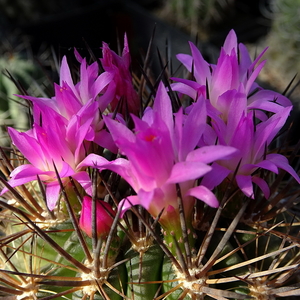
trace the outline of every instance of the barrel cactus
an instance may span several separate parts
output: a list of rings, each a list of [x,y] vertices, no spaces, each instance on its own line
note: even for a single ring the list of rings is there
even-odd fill
[[[0,224],[1,232],[0,297],[12,300],[49,299],[136,299],[258,299],[269,300],[300,295],[299,278],[299,213],[297,209],[300,179],[297,173],[297,157],[298,145],[289,145],[281,132],[292,108],[291,102],[283,95],[260,87],[255,80],[265,63],[261,53],[253,62],[244,44],[238,44],[235,32],[231,31],[226,38],[216,65],[206,62],[195,45],[190,42],[191,54],[178,54],[177,58],[187,70],[188,77],[154,81],[147,77],[146,67],[140,79],[130,73],[130,54],[126,35],[122,54],[118,55],[103,42],[103,58],[90,64],[75,49],[75,55],[78,62],[78,77],[74,78],[65,56],[62,60],[60,70],[60,82],[54,84],[55,95],[45,98],[23,95],[18,96],[28,101],[32,122],[31,128],[24,133],[8,127],[11,148],[1,148],[1,175]]]

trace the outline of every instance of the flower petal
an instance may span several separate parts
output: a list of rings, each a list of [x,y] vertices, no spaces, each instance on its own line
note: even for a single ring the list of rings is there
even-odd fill
[[[236,180],[239,187],[244,194],[248,197],[254,199],[254,193],[253,188],[252,179],[251,175],[236,175]]]
[[[185,54],[177,54],[176,57],[188,70],[190,72],[192,71],[192,67],[193,59],[191,55]]]
[[[78,172],[72,175],[72,178],[76,180],[84,189],[87,194],[91,196],[92,196],[92,183],[90,178],[87,172],[83,171],[82,172]]]
[[[142,205],[139,197],[135,195],[136,196],[131,196],[127,197],[120,201],[120,202],[118,206],[119,211],[121,208],[121,212],[120,217],[123,218],[125,212],[133,206],[138,205]]]
[[[266,160],[267,160],[274,163],[276,166],[284,170],[294,177],[297,182],[300,183],[300,179],[298,175],[295,171],[290,165],[288,160],[285,156],[278,154],[269,154],[266,156]]]
[[[194,75],[196,80],[198,84],[202,85],[206,85],[206,82],[211,80],[211,73],[210,66],[204,59],[200,51],[199,50],[193,43],[189,42],[193,60]],[[189,70],[190,72],[193,70]]]
[[[237,149],[236,149],[232,147],[217,145],[212,145],[214,146],[206,146],[202,147],[190,152],[187,156],[187,161],[194,161],[192,162],[199,161],[205,163],[210,163],[217,160],[223,159],[227,159],[229,158],[237,152]]]
[[[262,191],[266,199],[268,199],[270,195],[270,190],[268,185],[266,181],[261,178],[257,177],[258,176],[253,176],[252,178],[252,182],[259,186],[259,187]]]
[[[194,150],[200,139],[201,138],[206,126],[206,119],[207,115],[205,103],[205,99],[201,95],[197,100],[197,102],[193,105],[191,110],[188,115],[184,123],[182,135],[181,150],[181,160],[185,160],[187,155],[190,151]]]
[[[235,52],[237,55],[237,36],[234,30],[232,29],[231,29],[228,34],[224,42],[223,47],[226,53],[226,54],[230,55],[232,51],[233,48]]]
[[[214,162],[211,167],[212,167],[212,170],[206,174],[205,175],[202,180],[201,183],[203,185],[212,190],[214,188],[218,185],[222,183],[225,178],[231,173],[231,170],[228,169]]]
[[[192,196],[204,202],[208,205],[212,207],[217,208],[219,205],[219,203],[216,197],[207,187],[201,185],[190,189],[186,194],[187,195]]]
[[[60,186],[58,182],[59,181],[57,181],[46,185],[46,195],[47,205],[49,209],[50,210],[52,211],[55,207],[58,200],[59,195],[60,191]]]
[[[159,85],[155,99],[153,107],[154,117],[154,122],[157,122],[157,120],[163,120],[168,128],[169,132],[172,132],[173,126],[173,121],[172,108],[171,101],[164,86],[162,82]]]
[[[44,154],[41,150],[41,148],[36,139],[28,135],[24,132],[19,132],[12,128],[8,128],[8,132],[13,142],[18,149],[27,159],[30,163],[36,167],[43,168]]]
[[[186,161],[184,162],[180,162],[174,165],[170,176],[166,183],[178,183],[197,179],[207,173],[211,170],[211,167],[204,163],[196,161],[188,162],[190,161]]]

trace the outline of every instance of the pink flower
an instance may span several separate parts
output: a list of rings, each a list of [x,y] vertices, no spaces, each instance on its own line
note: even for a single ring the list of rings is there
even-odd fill
[[[112,75],[113,81],[109,84],[115,86],[115,93],[113,99],[110,104],[111,106],[111,110],[114,111],[117,106],[119,101],[123,101],[120,107],[120,111],[124,117],[126,112],[137,114],[139,110],[140,106],[140,101],[137,92],[133,89],[132,77],[130,71],[130,56],[128,42],[126,34],[125,33],[124,40],[124,48],[121,57],[117,55],[114,51],[112,51],[106,43],[103,43],[102,51],[103,53],[103,57],[101,60],[102,65],[104,69],[107,73]]]
[[[43,114],[43,127],[34,122],[33,128],[26,132],[19,132],[10,127],[8,131],[13,143],[29,162],[29,164],[22,165],[18,167],[10,174],[11,178],[8,182],[10,186],[15,187],[32,181],[37,180],[37,176],[45,183],[46,191],[47,204],[50,210],[54,209],[60,193],[60,186],[56,174],[54,164],[64,185],[68,182],[70,176],[82,186],[88,194],[92,193],[90,178],[83,168],[78,168],[78,164],[85,156],[85,151],[83,141],[86,139],[92,139],[90,129],[90,125],[92,118],[81,125],[80,116],[75,116],[69,123],[65,124],[65,120],[55,112],[50,109],[51,114]],[[0,194],[7,192],[7,188],[4,188]]]
[[[40,98],[28,96],[18,96],[33,102],[33,114],[34,120],[38,123],[42,115],[47,111],[53,110],[59,115],[63,117],[65,123],[73,121],[76,116],[80,116],[81,122],[89,121],[92,116],[92,122],[90,122],[90,128],[94,133],[93,141],[103,147],[115,152],[117,150],[109,134],[103,128],[104,124],[101,115],[107,108],[110,102],[114,99],[115,91],[114,85],[108,85],[112,82],[114,74],[105,72],[99,75],[97,62],[87,66],[85,58],[80,57],[79,53],[75,52],[80,64],[80,80],[76,83],[73,81],[66,57],[63,57],[60,70],[60,84],[54,84],[55,96],[51,98]]]
[[[53,110],[63,117],[65,123],[74,121],[75,116],[80,116],[81,122],[84,122],[93,117],[89,130],[93,131],[93,142],[113,152],[118,151],[109,133],[105,130],[102,115],[106,115],[114,111],[119,101],[124,101],[120,111],[124,114],[128,111],[136,114],[139,110],[139,98],[133,87],[130,71],[130,56],[127,39],[125,34],[124,43],[124,49],[121,57],[111,50],[109,48],[107,44],[103,43],[103,59],[101,59],[105,72],[99,74],[98,65],[97,61],[88,66],[85,58],[82,58],[79,53],[75,50],[75,56],[80,64],[79,79],[76,83],[73,79],[70,68],[67,62],[67,58],[63,57],[60,70],[60,80],[59,85],[54,83],[55,96],[51,98],[40,98],[29,96],[18,96],[33,102],[33,114],[34,120],[37,124],[45,111]]]
[[[227,145],[235,148],[239,151],[229,159],[221,161],[215,161],[212,165],[213,170],[205,175],[202,183],[211,189],[217,186],[227,177],[231,178],[238,167],[235,179],[238,186],[249,197],[254,198],[253,183],[257,184],[267,198],[269,194],[269,188],[266,182],[257,175],[260,168],[266,169],[277,174],[279,168],[286,170],[299,182],[299,177],[289,164],[286,158],[278,154],[268,154],[267,148],[284,124],[292,108],[291,102],[285,97],[278,93],[262,89],[255,81],[266,61],[260,61],[266,49],[253,62],[244,44],[238,44],[235,32],[231,30],[226,38],[216,65],[210,64],[206,62],[194,44],[190,43],[192,55],[178,54],[178,58],[189,71],[193,73],[195,80],[175,79],[177,83],[172,84],[172,89],[190,97],[195,101],[202,97],[206,99],[207,113],[211,127],[207,125],[206,129],[198,145]]]
[[[259,62],[266,50],[266,48],[253,62],[246,48],[243,44],[238,44],[235,32],[231,29],[225,41],[216,65],[210,64],[206,62],[197,47],[192,42],[190,45],[192,55],[178,54],[177,57],[190,72],[193,72],[194,81],[177,78],[173,78],[178,82],[171,85],[173,90],[189,96],[195,101],[200,95],[209,100],[210,105],[215,108],[226,122],[231,98],[225,97],[232,91],[241,91],[245,94],[246,108],[248,110],[256,109],[256,117],[261,120],[266,120],[267,116],[264,111],[275,113],[279,112],[283,107],[287,107],[292,105],[290,101],[282,95],[276,92],[262,89],[255,81],[257,77],[264,65],[265,61]]]
[[[238,151],[230,158],[226,160],[214,162],[212,166],[213,170],[205,176],[202,182],[211,189],[218,185],[227,177],[231,178],[236,171],[235,179],[237,184],[244,194],[249,197],[254,198],[253,183],[257,184],[263,192],[267,199],[270,193],[269,188],[265,180],[259,177],[258,168],[265,169],[277,174],[279,168],[285,170],[295,178],[300,184],[300,178],[289,164],[287,158],[279,154],[272,153],[268,153],[267,149],[274,138],[285,123],[292,107],[286,107],[266,120],[258,123],[254,117],[255,112],[251,111],[247,113],[244,106],[237,103],[242,103],[239,98],[239,94],[237,92],[235,95],[231,94],[233,105],[229,107],[229,111],[227,123],[221,118],[215,118],[212,123],[213,129],[206,132],[203,141],[214,144],[227,145],[236,148]]]
[[[193,196],[214,207],[218,207],[218,201],[213,193],[203,185],[195,186],[196,180],[212,170],[208,164],[216,160],[228,157],[236,150],[225,146],[209,146],[194,150],[205,128],[206,116],[204,101],[198,101],[194,106],[188,116],[184,115],[182,109],[176,114],[174,123],[170,98],[162,84],[158,88],[153,108],[148,108],[141,120],[132,114],[135,126],[134,132],[128,129],[125,125],[106,117],[105,122],[122,155],[126,155],[127,159],[120,158],[110,162],[102,157],[91,154],[80,165],[90,166],[101,169],[109,169],[119,174],[131,185],[137,195],[130,196],[122,200],[119,205],[123,213],[133,205],[141,205],[155,217],[165,208],[165,211],[160,220],[167,219],[167,212],[174,209],[178,212],[176,183],[180,185],[186,214],[190,216],[194,202]]]
[[[109,233],[114,219],[115,213],[110,204],[106,202],[100,200],[96,200],[96,230],[98,238],[101,237],[106,237]],[[80,228],[90,237],[92,237],[92,199],[86,195],[83,199],[81,215],[80,214],[79,224]]]
[[[61,63],[60,72],[60,84],[54,84],[55,96],[51,98],[40,98],[28,96],[19,96],[35,103],[43,103],[57,112],[68,120],[74,115],[78,113],[82,107],[86,105],[90,102],[98,102],[100,110],[103,112],[112,98],[108,99],[104,94],[104,90],[113,78],[112,74],[105,72],[99,75],[97,61],[90,65],[87,65],[85,58],[81,58],[79,54],[76,55],[80,63],[80,77],[78,82],[74,82],[72,78],[70,69],[67,62],[67,58],[64,56]]]

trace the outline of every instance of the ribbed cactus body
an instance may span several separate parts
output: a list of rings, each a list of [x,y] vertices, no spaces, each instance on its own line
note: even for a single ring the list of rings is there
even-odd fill
[[[127,293],[126,295],[130,298],[133,298],[137,300],[142,299],[148,300],[153,299],[160,294],[160,289],[162,277],[161,276],[161,271],[163,255],[163,252],[160,247],[156,244],[149,247],[145,252],[139,252],[132,248],[128,250],[125,254],[125,258],[129,259],[126,263],[126,268],[128,276]]]

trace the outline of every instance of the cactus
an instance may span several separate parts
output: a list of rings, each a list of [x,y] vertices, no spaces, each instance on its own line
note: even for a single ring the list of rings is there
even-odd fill
[[[128,42],[125,35],[123,54],[119,56],[103,43],[102,73],[98,61],[88,65],[86,60],[75,50],[79,66],[78,79],[73,78],[66,58],[62,59],[59,84],[55,84],[55,98],[39,98],[26,95],[18,95],[32,105],[32,128],[24,133],[8,127],[12,143],[9,153],[1,148],[2,189],[0,203],[0,258],[0,298],[13,300],[47,299],[146,299],[258,299],[269,300],[300,295],[298,279],[300,269],[298,196],[300,180],[294,163],[300,145],[287,146],[278,131],[284,126],[292,106],[286,96],[260,88],[254,80],[264,65],[261,59],[262,54],[252,61],[244,45],[238,45],[235,33],[231,31],[227,37],[216,66],[205,61],[196,46],[191,43],[191,55],[181,53],[177,56],[189,72],[189,78],[172,78],[165,87],[163,83],[153,84],[146,72],[132,85]]]

